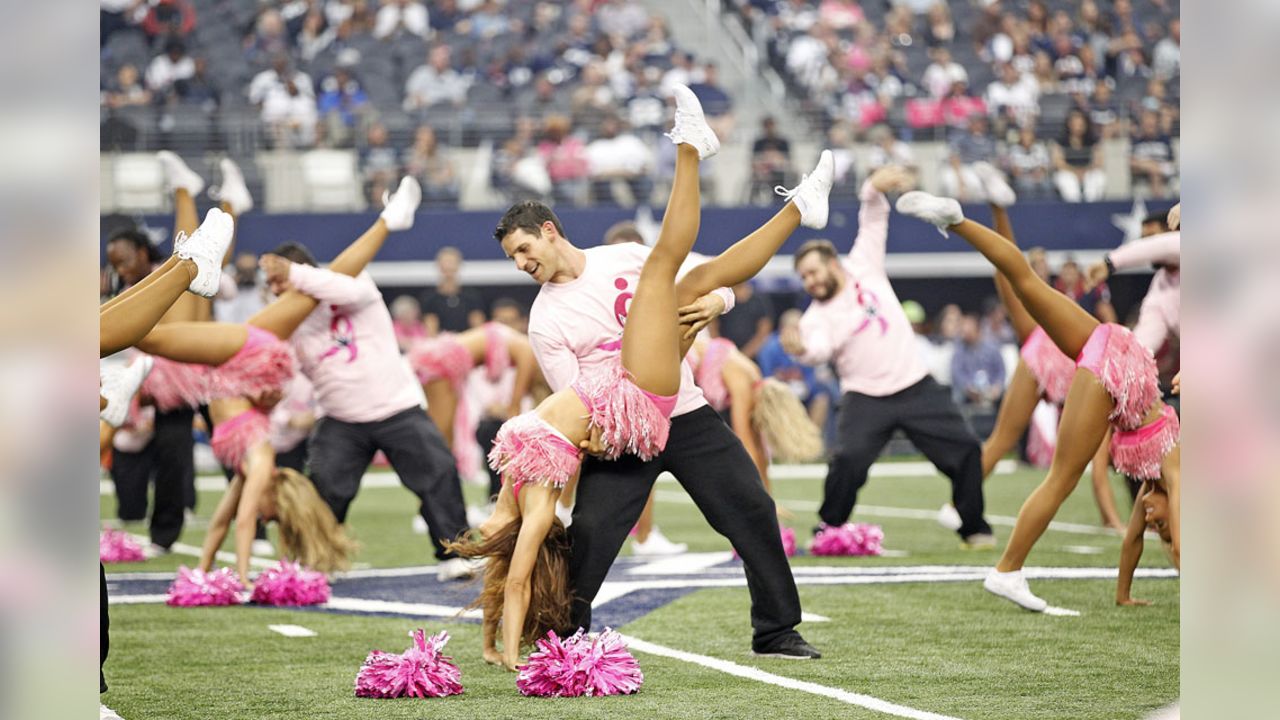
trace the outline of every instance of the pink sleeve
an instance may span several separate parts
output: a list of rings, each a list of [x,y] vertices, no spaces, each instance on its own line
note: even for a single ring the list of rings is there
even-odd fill
[[[367,305],[375,301],[381,301],[382,297],[377,287],[366,273],[354,277],[307,265],[295,263],[291,266],[289,278],[290,282],[295,289],[322,302],[342,307],[355,307]]]
[[[812,312],[806,311],[800,321],[799,330],[805,350],[804,354],[796,360],[805,365],[820,365],[830,361],[834,353],[834,346],[832,342],[832,333],[828,330],[820,317]]]
[[[536,360],[550,388],[557,392],[569,386],[579,375],[579,365],[577,356],[559,340],[551,338],[539,332],[530,332],[528,337]]]
[[[1139,318],[1133,329],[1133,335],[1137,341],[1154,355],[1162,348],[1169,334],[1168,329],[1159,312],[1144,302],[1139,314]]]
[[[869,180],[864,182],[860,191],[859,228],[850,255],[850,259],[881,272],[884,271],[890,210],[890,205],[885,195],[877,190]]]
[[[1127,243],[1107,254],[1116,269],[1124,269],[1156,264],[1166,264],[1175,265],[1180,264],[1180,232],[1168,232]]]

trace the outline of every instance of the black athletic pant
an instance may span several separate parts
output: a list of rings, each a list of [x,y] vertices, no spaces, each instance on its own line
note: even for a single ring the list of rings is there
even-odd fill
[[[477,426],[476,437],[482,453],[482,459],[489,476],[489,496],[492,501],[501,491],[502,481],[501,475],[490,467],[487,461],[487,455],[498,432],[504,421],[492,418],[485,418],[480,420]]]
[[[275,458],[275,464],[277,468],[289,468],[305,475],[308,456],[308,442],[304,439],[297,444],[294,448],[284,452],[277,451]]]
[[[589,457],[583,464],[570,531],[572,546],[570,562],[571,580],[575,596],[570,630],[591,625],[591,603],[632,527],[642,512],[657,476],[665,470],[674,474],[713,528],[728,539],[743,560],[752,606],[753,647],[760,649],[787,635],[796,634],[794,627],[801,621],[801,608],[795,583],[781,543],[775,505],[745,448],[714,410],[707,406],[673,418],[667,447],[659,457],[645,463],[630,454],[612,462]]]
[[[320,494],[329,504],[339,522],[343,522],[350,504],[358,492],[361,480],[377,450],[382,450],[403,484],[421,500],[421,515],[427,523],[437,559],[448,559],[456,556],[444,549],[440,539],[454,539],[467,528],[461,485],[454,458],[447,448],[441,435],[422,408],[412,407],[381,421],[354,423],[325,417],[320,420],[311,438],[309,451],[310,477]]]
[[[992,533],[983,516],[984,503],[980,444],[946,389],[930,377],[923,380],[894,394],[878,397],[852,392],[844,392],[839,412],[837,444],[825,482],[823,502],[819,511],[820,520],[829,525],[839,525],[847,522],[855,506],[858,492],[867,480],[869,470],[896,429],[901,429],[912,443],[952,482],[952,501],[963,521],[958,532],[962,538],[978,533]]]
[[[111,475],[116,486],[119,518],[126,521],[142,520],[146,515],[148,486],[154,484],[153,506],[150,525],[151,543],[167,548],[177,541],[183,528],[184,514],[184,487],[194,484],[194,438],[192,432],[193,410],[185,408],[156,414],[154,435],[149,444],[138,453],[113,452]]]

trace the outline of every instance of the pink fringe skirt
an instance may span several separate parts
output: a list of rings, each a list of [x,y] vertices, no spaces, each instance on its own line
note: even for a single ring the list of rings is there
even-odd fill
[[[718,412],[725,410],[730,404],[728,392],[723,379],[723,366],[734,346],[733,342],[725,338],[714,338],[708,344],[700,362],[694,369],[695,382],[702,391],[708,403]]]
[[[222,465],[238,472],[248,450],[260,443],[269,441],[270,427],[269,417],[258,409],[253,408],[215,426],[211,439],[211,446],[215,456]]]
[[[510,419],[501,426],[488,455],[489,466],[503,476],[511,476],[514,495],[524,484],[549,485],[562,488],[577,470],[581,461],[581,452],[566,437],[537,415],[534,410]]]
[[[210,400],[212,368],[198,364],[181,363],[157,356],[153,356],[153,367],[141,386],[142,392],[152,398],[156,407],[160,410],[166,412],[182,408],[197,408]]]
[[[492,383],[497,382],[511,365],[510,353],[507,340],[508,329],[499,323],[489,322],[483,326],[485,334],[485,371],[486,379]]]
[[[450,334],[445,334],[434,338],[423,340],[414,344],[407,354],[410,364],[422,385],[441,379],[446,380],[461,393],[461,389],[467,375],[474,366],[474,361],[469,351]]]
[[[581,373],[571,386],[588,409],[590,424],[600,428],[606,458],[615,459],[624,454],[632,454],[649,461],[665,448],[670,428],[670,416],[675,407],[678,395],[660,396],[642,390],[632,380],[618,358],[607,364]]]
[[[1042,328],[1038,326],[1021,347],[1020,356],[1031,371],[1045,397],[1052,403],[1061,405],[1065,400],[1076,370],[1076,364],[1062,352]]]
[[[248,324],[248,336],[244,345],[235,355],[212,370],[211,375],[212,398],[253,397],[264,391],[283,389],[295,373],[295,359],[291,347],[272,333]]]
[[[1127,328],[1113,323],[1103,323],[1095,329],[1077,358],[1077,366],[1092,371],[1115,401],[1115,407],[1108,419],[1117,430],[1133,430],[1140,427],[1148,411],[1159,397],[1156,365],[1151,352],[1141,345]]]
[[[1110,450],[1112,460],[1117,470],[1131,477],[1144,480],[1155,480],[1161,477],[1162,459],[1178,444],[1180,437],[1180,424],[1178,416],[1171,406],[1165,405],[1159,418],[1136,430],[1117,430],[1113,432]]]

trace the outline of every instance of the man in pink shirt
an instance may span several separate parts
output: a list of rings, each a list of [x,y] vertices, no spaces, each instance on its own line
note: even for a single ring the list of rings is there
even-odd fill
[[[837,372],[843,394],[839,415],[837,444],[827,476],[819,515],[823,524],[837,526],[848,521],[871,466],[895,430],[902,429],[913,444],[953,482],[953,503],[963,520],[958,532],[969,547],[993,547],[995,538],[983,515],[981,445],[945,388],[932,379],[919,356],[913,330],[886,275],[885,258],[890,206],[884,192],[909,190],[913,183],[909,171],[890,165],[875,172],[860,190],[859,230],[851,252],[841,261],[834,246],[824,239],[804,243],[795,254],[795,267],[812,301],[797,328],[789,328],[779,336],[784,349],[804,364],[815,365],[831,362]]]
[[[1114,271],[1149,266],[1155,266],[1156,270],[1140,308],[1139,319],[1132,332],[1141,344],[1156,354],[1171,336],[1180,336],[1180,232],[1169,232],[1163,213],[1146,217],[1142,226],[1142,239],[1125,244],[1107,254],[1104,261],[1090,267],[1088,273],[1089,282],[1094,285],[1104,282]]]
[[[311,380],[321,419],[317,423],[309,445],[310,478],[341,523],[375,452],[382,449],[403,484],[421,500],[421,513],[428,526],[439,564],[437,574],[443,581],[473,574],[473,566],[445,549],[440,540],[451,540],[467,529],[461,486],[453,457],[422,405],[417,382],[401,357],[390,313],[376,284],[366,271],[352,277],[320,268],[305,246],[291,241],[262,259],[268,282],[277,294],[290,287],[319,300],[319,304],[290,338],[302,372]],[[411,228],[418,202],[401,199],[402,190],[392,197],[380,219],[390,231]]]

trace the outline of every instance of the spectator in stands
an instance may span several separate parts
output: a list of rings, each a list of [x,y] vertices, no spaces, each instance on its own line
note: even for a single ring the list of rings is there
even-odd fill
[[[314,99],[314,89],[311,77],[303,71],[294,69],[287,53],[278,53],[273,57],[271,67],[259,73],[250,81],[247,91],[247,96],[250,103],[257,107],[262,108],[273,94],[283,95],[288,93],[286,86],[291,81],[303,96]]]
[[[436,32],[448,33],[453,31],[455,27],[467,15],[458,8],[457,0],[440,0],[434,3],[429,16],[429,27]]]
[[[293,80],[288,80],[280,90],[271,92],[263,102],[261,117],[276,148],[306,149],[314,146],[317,138],[317,122],[318,118],[314,98],[304,94]]]
[[[408,110],[425,109],[440,103],[448,103],[459,108],[465,101],[470,84],[469,80],[451,66],[451,49],[446,43],[433,46],[428,54],[426,64],[418,67],[411,73],[406,82],[404,108]]]
[[[1026,252],[1026,256],[1029,264],[1037,276],[1043,281],[1048,284],[1052,284],[1052,274],[1048,262],[1046,250],[1042,247],[1037,246],[1029,248]]]
[[[639,35],[649,27],[649,15],[641,4],[619,0],[604,0],[595,4],[595,20],[601,32],[610,35],[615,35],[630,39]]]
[[[1104,281],[1090,287],[1076,260],[1068,258],[1063,264],[1053,285],[1058,291],[1075,301],[1082,308],[1102,322],[1117,322],[1117,314],[1111,302],[1110,289]]]
[[[206,112],[214,112],[221,102],[221,89],[219,83],[210,73],[207,59],[198,56],[194,60],[194,73],[190,78],[176,82],[175,87],[180,98],[184,104],[201,106]]]
[[[568,100],[552,80],[548,71],[537,74],[532,84],[532,91],[525,91],[518,96],[516,104],[516,110],[519,116],[542,120],[551,115],[561,114]]]
[[[440,249],[435,257],[439,278],[435,288],[424,293],[421,304],[424,323],[428,336],[434,337],[441,332],[459,332],[482,325],[485,321],[483,298],[477,290],[463,287],[459,279],[464,256],[456,247],[447,246]]]
[[[397,342],[401,353],[405,353],[414,343],[427,338],[427,331],[424,322],[422,310],[419,300],[411,295],[398,295],[389,305],[389,309]]]
[[[708,123],[721,139],[730,138],[734,125],[734,116],[732,110],[732,100],[719,84],[718,67],[714,62],[706,62],[702,68],[703,80],[690,84],[690,88],[699,99]]]
[[[495,189],[503,193],[513,202],[527,199],[548,200],[552,191],[552,184],[543,159],[533,148],[533,123],[530,118],[522,117],[516,120],[516,133],[494,153],[490,170],[491,183]]]
[[[1157,78],[1167,80],[1180,74],[1180,20],[1177,16],[1168,22],[1168,35],[1156,43],[1153,52],[1152,68]]]
[[[910,145],[897,139],[894,131],[890,126],[881,124],[872,128],[868,135],[868,139],[871,145],[868,155],[868,169],[872,171],[887,165],[900,165],[909,169],[915,169],[916,165]]]
[[[491,307],[491,320],[501,324],[527,335],[528,325],[528,318],[522,306],[514,299],[507,297],[500,297],[494,301]]]
[[[963,82],[956,82],[949,93],[940,101],[939,106],[944,124],[953,130],[963,130],[971,127],[971,118],[978,116],[985,116],[987,112],[986,103],[980,98],[974,97],[969,93],[967,83]]]
[[[1176,176],[1176,167],[1170,138],[1159,128],[1159,117],[1156,113],[1148,111],[1141,114],[1138,129],[1131,138],[1130,161],[1130,169],[1135,181],[1144,181],[1149,184],[1152,197],[1165,198],[1170,195],[1169,186]]]
[[[859,4],[854,0],[821,0],[818,13],[820,21],[838,31],[850,30],[864,22],[865,16]]]
[[[1051,57],[1047,52],[1037,51],[1034,55],[1033,73],[1041,96],[1060,93],[1060,85],[1058,76]]]
[[[285,21],[278,9],[266,5],[254,24],[253,29],[244,40],[245,57],[252,64],[258,67],[266,66],[269,60],[273,65],[281,54],[287,55],[290,49],[291,40]]]
[[[648,146],[636,136],[623,128],[620,120],[614,114],[605,117],[600,126],[599,136],[585,147],[585,155],[588,162],[592,201],[598,203],[623,205],[628,204],[648,204],[653,190],[652,174],[654,165],[653,155]],[[614,193],[614,180],[622,180],[631,190],[632,203],[623,203]]]
[[[571,119],[573,127],[588,131],[595,131],[607,115],[614,114],[618,99],[613,89],[608,82],[608,76],[603,62],[594,60],[584,66],[578,86],[574,88],[570,96]]]
[[[366,142],[359,152],[360,168],[363,179],[366,198],[373,208],[381,208],[383,195],[391,190],[393,183],[398,181],[400,172],[399,153],[391,144],[387,128],[380,122],[371,123],[366,132]]]
[[[665,129],[667,111],[665,102],[656,85],[656,80],[660,79],[659,71],[653,67],[646,67],[635,76],[636,85],[626,104],[626,116],[631,129],[647,141],[653,142]]]
[[[986,115],[974,114],[968,119],[968,131],[954,135],[949,144],[949,162],[941,167],[939,178],[945,194],[963,201],[981,200],[986,198],[982,172],[1000,172],[990,165],[990,161],[996,157],[996,145],[990,134]]]
[[[589,168],[583,141],[570,132],[570,119],[561,115],[552,115],[545,119],[542,138],[537,149],[545,164],[547,172],[552,184],[552,193],[555,201],[575,204],[579,203],[585,194]]]
[[[100,0],[100,47],[105,46],[112,35],[118,32],[132,29],[138,22],[138,14],[145,5],[146,0]]]
[[[151,38],[165,37],[174,38],[185,38],[195,27],[197,18],[195,9],[190,0],[151,0],[150,7],[141,23],[142,30]]]
[[[984,341],[997,347],[1017,344],[1017,336],[1011,324],[1005,307],[998,297],[990,296],[984,302],[984,310],[981,322],[981,333]]]
[[[951,93],[955,83],[968,83],[969,77],[963,66],[953,60],[950,50],[945,47],[936,47],[930,53],[933,61],[926,69],[922,78],[922,85],[932,97],[939,100]]]
[[[973,414],[989,416],[998,405],[1004,391],[1005,381],[1005,371],[1003,359],[998,348],[982,339],[978,317],[967,313],[961,320],[961,336],[952,353],[950,375],[953,400],[962,408]],[[977,422],[979,434],[985,428],[989,433],[991,417],[985,422]]]
[[[789,141],[778,132],[776,121],[772,116],[766,116],[762,121],[762,133],[754,142],[752,148],[752,184],[750,193],[752,203],[772,202],[774,186],[789,186],[792,173]]]
[[[927,10],[926,17],[925,42],[928,47],[945,47],[950,46],[955,37],[956,29],[950,10],[946,2],[942,0],[938,0]]]
[[[1003,135],[1003,128],[1021,127],[1034,122],[1039,112],[1039,88],[1032,76],[1020,74],[1011,63],[1001,63],[997,70],[998,78],[988,86],[985,98],[987,108],[997,129],[997,135]]]
[[[1054,182],[1062,199],[1068,202],[1096,201],[1101,199],[1105,190],[1106,177],[1102,167],[1102,156],[1101,149],[1087,115],[1079,109],[1070,111],[1066,120],[1063,134],[1058,142],[1052,147],[1052,157],[1055,170]]]
[[[1152,71],[1141,39],[1136,32],[1130,30],[1112,40],[1107,49],[1107,74],[1122,83],[1129,80],[1143,80],[1151,75]]]
[[[175,83],[191,78],[195,72],[195,61],[186,52],[185,42],[177,38],[171,38],[165,42],[163,53],[155,57],[148,66],[146,73],[146,83],[157,103],[164,104],[177,97]]]
[[[1023,125],[1018,132],[1018,142],[1008,147],[1004,154],[1003,166],[1020,198],[1027,199],[1045,199],[1053,196],[1053,165],[1051,155],[1045,144],[1036,138],[1033,125]]]
[[[350,64],[340,62],[331,75],[322,80],[320,86],[320,95],[317,101],[318,114],[324,122],[328,144],[335,147],[344,147],[349,145],[354,131],[370,109],[369,99],[358,81],[353,75]]]
[[[1100,139],[1108,139],[1118,137],[1123,131],[1124,125],[1120,111],[1120,106],[1114,95],[1113,84],[1107,80],[1097,83],[1088,108],[1088,117]]]
[[[961,321],[963,314],[958,305],[952,304],[947,304],[940,310],[934,325],[934,333],[933,342],[940,345],[949,345],[954,343],[960,338],[961,330]]]
[[[375,17],[373,36],[378,39],[385,39],[403,32],[426,39],[430,34],[430,27],[427,7],[416,0],[384,0]]]
[[[774,316],[773,307],[767,296],[757,292],[749,281],[733,287],[735,302],[733,310],[718,318],[718,335],[732,341],[742,353],[750,358],[755,359],[761,348],[774,329]]]
[[[853,147],[853,131],[848,122],[838,120],[833,122],[828,132],[828,147],[832,153],[834,169],[834,180],[830,198],[834,200],[839,199],[852,202],[857,200],[857,189],[855,165],[856,156]]]
[[[417,128],[413,145],[406,151],[403,164],[405,171],[418,179],[422,188],[424,206],[448,207],[456,206],[460,193],[459,183],[456,171],[447,149],[440,146],[435,130],[430,125],[422,125]]]
[[[110,109],[150,105],[153,97],[151,91],[141,84],[138,70],[133,64],[124,64],[117,71],[115,80],[102,94],[102,105]]]
[[[335,26],[328,25],[325,18],[325,14],[317,9],[313,9],[304,16],[301,28],[295,37],[295,41],[300,59],[305,63],[310,63],[333,43],[337,34]]]
[[[263,276],[259,273],[257,256],[253,252],[242,251],[237,253],[231,267],[237,291],[230,297],[215,297],[213,305],[213,316],[218,322],[237,323],[244,323],[267,304],[267,291]]]

